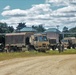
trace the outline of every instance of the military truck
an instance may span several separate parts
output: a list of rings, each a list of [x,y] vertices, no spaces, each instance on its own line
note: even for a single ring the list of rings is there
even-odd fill
[[[69,48],[69,43],[68,38],[65,38],[61,40],[61,42],[64,46],[64,48]]]
[[[50,49],[51,47],[54,51],[57,47],[57,44],[56,39],[49,39],[49,43]]]
[[[29,32],[27,33],[9,33],[5,35],[5,46],[8,51],[22,51],[23,49],[30,50],[35,49],[33,50],[41,51],[45,52],[48,48],[48,45],[49,43],[47,39],[46,34],[34,34]]]
[[[76,47],[76,38],[74,37],[66,37],[68,38],[64,38],[62,41],[62,43],[63,43],[65,48],[70,48],[68,49],[72,48],[75,49]]]
[[[4,52],[4,44],[2,43],[0,43],[0,52]]]
[[[37,33],[39,34],[35,34],[30,37],[31,46],[32,44],[34,46],[36,50],[44,52],[47,52],[45,51],[50,49],[49,46],[49,42],[45,33]]]
[[[4,52],[5,40],[4,34],[3,36],[1,33],[0,38],[0,52]]]

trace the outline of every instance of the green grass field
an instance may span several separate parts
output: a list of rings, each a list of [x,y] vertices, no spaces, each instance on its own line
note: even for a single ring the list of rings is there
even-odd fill
[[[29,51],[25,52],[18,52],[6,53],[0,53],[0,61],[5,60],[16,58],[26,57],[30,57],[43,56],[54,55],[58,55],[71,54],[76,54],[76,50],[72,49],[68,49],[70,50],[65,50],[65,51],[60,53],[57,51],[52,51],[54,50],[48,51],[45,53],[33,51],[27,52]]]

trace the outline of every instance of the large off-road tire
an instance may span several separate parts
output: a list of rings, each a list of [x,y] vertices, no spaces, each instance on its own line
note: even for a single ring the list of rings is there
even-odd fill
[[[35,50],[36,50],[34,46],[32,45],[27,45],[26,47],[28,51]]]
[[[53,47],[52,45],[52,50],[55,50],[56,48],[55,44]]]

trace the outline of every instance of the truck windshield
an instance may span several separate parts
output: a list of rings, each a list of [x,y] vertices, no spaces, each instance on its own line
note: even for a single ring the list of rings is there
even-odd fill
[[[47,41],[47,37],[45,36],[39,36],[39,41]]]

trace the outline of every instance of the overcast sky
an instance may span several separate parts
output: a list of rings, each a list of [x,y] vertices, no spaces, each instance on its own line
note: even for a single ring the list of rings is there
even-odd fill
[[[75,27],[76,25],[76,0],[0,0],[0,22],[6,22],[8,25],[13,26],[16,28],[18,24],[18,23],[22,22],[26,23],[27,26],[36,25],[42,24],[45,28],[56,28],[59,24],[59,28],[61,31],[64,26],[65,26],[69,28]]]

